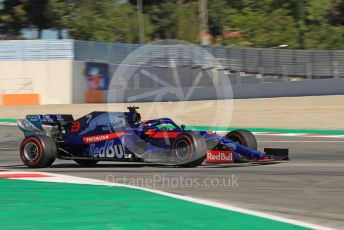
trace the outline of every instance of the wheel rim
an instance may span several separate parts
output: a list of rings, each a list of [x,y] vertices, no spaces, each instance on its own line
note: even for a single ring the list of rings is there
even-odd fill
[[[30,142],[26,144],[24,148],[24,156],[27,160],[32,162],[33,161],[37,160],[38,159],[40,154],[39,153],[39,148],[35,143],[31,142]]]
[[[235,135],[230,135],[229,137],[232,141],[241,145],[243,145],[243,141],[242,140],[239,136]]]
[[[179,140],[176,145],[176,155],[178,159],[183,160],[187,159],[189,157],[190,151],[189,146],[189,142],[188,142],[185,140]]]

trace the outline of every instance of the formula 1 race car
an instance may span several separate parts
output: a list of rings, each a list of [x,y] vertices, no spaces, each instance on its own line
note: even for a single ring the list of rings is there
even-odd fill
[[[247,130],[234,130],[223,136],[207,131],[197,131],[187,130],[184,125],[179,126],[168,118],[141,121],[141,115],[137,112],[138,107],[128,107],[129,112],[93,112],[78,119],[74,120],[72,115],[29,115],[24,119],[18,121],[18,126],[23,132],[25,137],[20,147],[20,158],[25,165],[32,168],[47,167],[51,166],[56,159],[73,160],[83,166],[93,166],[100,161],[146,162],[185,167],[194,167],[200,165],[204,162],[213,163],[256,162],[260,163],[284,160],[288,160],[288,149],[265,149],[264,152],[257,151],[257,142],[255,136]]]

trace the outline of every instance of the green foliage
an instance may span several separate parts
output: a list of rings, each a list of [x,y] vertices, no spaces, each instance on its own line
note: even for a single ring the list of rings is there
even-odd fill
[[[50,28],[51,26],[51,21],[48,17],[46,13],[48,2],[47,0],[36,0],[32,1],[28,0],[24,0],[26,1],[23,1],[25,11],[27,12],[27,22],[28,24],[37,28],[39,32],[39,39],[41,36],[41,31],[44,29]]]
[[[147,11],[153,26],[153,37],[163,39],[176,39],[185,40],[190,42],[199,43],[199,32],[198,9],[198,3],[191,1],[187,2],[171,0],[165,0],[158,4],[148,4]]]
[[[208,0],[209,31],[219,44],[250,47],[274,47],[285,43],[291,48],[324,49],[344,49],[344,0],[216,0]],[[46,28],[51,28],[59,30],[68,29],[71,38],[82,40],[91,40],[109,42],[139,43],[138,29],[137,0],[131,0],[127,2],[119,0],[4,0],[4,7],[0,12],[0,33],[10,38],[19,38],[21,28],[35,27],[40,31]],[[147,42],[156,38],[167,39],[180,39],[196,43],[200,42],[199,5],[199,0],[142,0],[144,5],[145,34]],[[241,35],[233,37],[224,36],[230,34]]]
[[[319,26],[313,25],[315,26],[311,26],[307,27],[307,31],[305,34],[305,48],[308,49],[344,49],[344,26],[338,26],[332,27],[334,26],[326,25]]]
[[[210,33],[214,35],[222,35],[224,29],[229,6],[227,5],[226,1],[220,0],[213,0],[208,6],[209,28],[210,32]]]
[[[228,45],[232,45],[256,47],[274,47],[283,44],[287,44],[289,48],[305,48],[320,49],[339,48],[343,47],[344,42],[343,31],[344,20],[340,22],[340,17],[344,17],[344,5],[342,0],[263,0],[258,2],[251,0],[242,0],[240,4],[230,8],[227,12],[227,19],[225,25],[231,31],[237,31],[241,33],[242,37],[228,38],[224,38],[224,44]]]
[[[39,33],[38,37],[41,38],[41,31],[51,27],[51,21],[45,12],[46,12],[47,8],[48,0],[4,0],[4,9],[0,13],[0,22],[3,26],[3,33],[7,34],[11,37],[18,37],[20,34],[20,30],[24,28],[29,26],[37,28]]]
[[[226,43],[230,45],[246,46],[257,47],[274,47],[283,44],[288,44],[292,48],[296,48],[298,44],[297,43],[298,32],[294,21],[292,17],[287,15],[286,11],[279,9],[274,11],[270,14],[261,14],[261,13],[249,10],[244,10],[242,13],[244,14],[229,17],[230,23],[237,31],[242,31],[242,37],[232,39],[230,38],[226,40]]]
[[[126,42],[131,43],[138,42],[138,37],[137,33],[138,29],[137,22],[137,14],[133,6],[126,4],[121,4],[113,0],[91,1],[93,0],[76,0],[67,2],[62,0],[50,0],[50,15],[57,15],[56,22],[56,27],[60,28],[63,27],[68,29],[72,38],[82,40],[90,40],[106,42]],[[150,28],[149,21],[146,19],[145,25],[147,38],[151,31]]]
[[[327,0],[312,0],[314,1],[310,1],[310,2],[306,9],[307,13],[307,19],[314,23],[319,23],[319,24],[327,20],[327,17],[332,6],[331,1]]]
[[[154,37],[157,37],[163,39],[171,39],[175,38],[176,31],[174,17],[175,19],[176,10],[177,6],[175,1],[165,1],[160,4],[155,4],[150,7],[149,8],[149,13],[150,19],[152,23],[154,26]]]
[[[176,39],[183,40],[195,43],[199,43],[199,32],[200,34],[199,26],[197,10],[197,5],[193,4],[187,4],[183,5],[178,5],[177,8],[174,21],[175,20],[176,26],[175,24],[176,32]]]
[[[3,34],[7,34],[10,38],[14,37],[14,38],[19,36],[20,34],[20,30],[25,27],[28,26],[28,16],[26,10],[25,12],[24,4],[19,0],[5,0],[3,3],[3,10],[0,11],[0,24],[2,24],[1,33]]]

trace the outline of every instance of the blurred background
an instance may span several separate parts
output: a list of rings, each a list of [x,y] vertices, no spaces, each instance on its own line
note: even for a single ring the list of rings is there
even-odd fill
[[[344,1],[340,0],[192,0],[100,0],[96,1],[88,0],[0,0],[0,39],[41,39],[64,38],[105,42],[145,43],[160,39],[177,39],[184,40],[194,43],[248,47],[257,47],[268,48],[272,47],[306,49],[340,49],[344,47]]]
[[[325,95],[344,94],[344,88],[344,4],[342,0],[135,0],[0,0],[0,105],[26,105],[125,102],[175,101],[227,99]],[[185,98],[167,93],[156,98],[155,94],[145,98],[140,97],[156,90],[174,92],[176,86],[182,88]],[[125,64],[133,74],[113,77],[119,66]],[[126,58],[141,47],[146,47],[129,63],[125,63]],[[121,99],[108,97],[110,90],[125,96]],[[172,39],[191,42],[177,45],[165,41]],[[166,83],[165,86],[154,80],[147,73]],[[110,88],[110,82],[115,82],[115,88]],[[128,101],[129,97],[137,100]],[[131,79],[125,83],[123,79]],[[164,88],[167,84],[171,88]],[[226,92],[219,95],[220,91]]]

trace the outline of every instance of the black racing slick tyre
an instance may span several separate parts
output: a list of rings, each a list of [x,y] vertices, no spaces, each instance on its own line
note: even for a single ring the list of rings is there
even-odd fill
[[[250,131],[241,129],[239,130],[235,130],[230,132],[226,134],[226,137],[231,140],[245,146],[255,150],[257,150],[257,141],[255,137]]]
[[[56,143],[51,137],[45,136],[31,136],[24,139],[20,146],[20,157],[23,163],[27,166],[31,168],[43,168],[51,166],[55,160],[58,151],[57,148]]]
[[[183,133],[176,137],[172,145],[172,156],[174,164],[180,167],[196,167],[202,164],[206,157],[206,146],[205,142],[202,137],[192,133]]]
[[[81,166],[88,167],[92,167],[96,165],[99,161],[95,160],[85,160],[79,159],[81,160],[74,160],[75,162]]]

